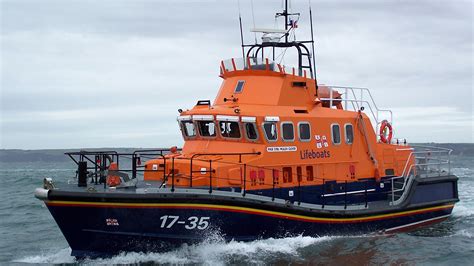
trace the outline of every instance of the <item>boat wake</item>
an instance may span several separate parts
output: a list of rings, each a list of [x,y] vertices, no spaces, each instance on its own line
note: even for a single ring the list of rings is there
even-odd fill
[[[28,256],[20,259],[14,260],[11,262],[18,263],[23,263],[40,264],[44,263],[51,264],[63,264],[74,263],[76,262],[75,257],[71,256],[70,257],[71,249],[69,248],[62,248],[64,249],[56,250],[52,250],[48,252],[45,251],[38,255]]]
[[[454,174],[458,176],[460,181],[459,186],[463,188],[459,190],[459,195],[460,201],[454,208],[453,213],[453,217],[459,218],[462,217],[474,217],[474,210],[472,206],[474,202],[474,180],[472,177],[474,176],[474,172],[471,168],[460,167],[458,168],[453,168],[452,170]]]
[[[111,258],[97,259],[86,259],[80,264],[123,264],[144,263],[177,264],[200,264],[219,265],[231,263],[232,264],[259,264],[283,258],[293,261],[298,261],[301,256],[301,250],[311,246],[338,237],[318,237],[299,236],[275,239],[273,238],[249,242],[244,242],[234,241],[226,242],[222,239],[210,238],[199,244],[193,245],[185,245],[175,250],[167,252],[143,253],[129,252],[120,254]],[[45,254],[30,256],[12,261],[20,263],[59,263],[64,264],[73,263],[77,263],[76,259],[70,255],[71,250],[67,247],[58,251],[51,251],[50,254]]]

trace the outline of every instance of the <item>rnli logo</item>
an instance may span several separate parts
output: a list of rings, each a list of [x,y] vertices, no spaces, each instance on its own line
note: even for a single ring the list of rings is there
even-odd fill
[[[316,144],[316,148],[320,149],[324,147],[324,148],[328,148],[329,146],[327,139],[325,135],[315,135]]]

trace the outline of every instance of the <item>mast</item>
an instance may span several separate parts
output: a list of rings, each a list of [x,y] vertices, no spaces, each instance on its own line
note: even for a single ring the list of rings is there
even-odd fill
[[[288,6],[289,8],[289,0],[285,0],[284,11],[275,14],[275,19],[282,17],[284,18],[285,30],[273,29],[254,29],[251,31],[263,33],[262,39],[261,43],[256,42],[253,44],[243,44],[242,22],[239,13],[239,18],[241,33],[242,49],[246,50],[244,58],[256,58],[260,56],[264,59],[264,49],[272,49],[274,59],[275,55],[275,49],[279,49],[283,50],[283,57],[287,48],[295,48],[297,52],[297,59],[298,63],[297,68],[299,76],[306,75],[306,70],[308,70],[311,78],[315,79],[316,95],[317,96],[318,87],[315,70],[316,69],[314,40],[311,5],[310,8],[311,34],[311,39],[305,41],[289,40],[290,31],[297,29],[297,23],[301,14],[299,13],[289,13]],[[292,16],[297,16],[296,20],[293,20]],[[311,45],[311,51],[306,45]],[[282,35],[275,37],[275,35],[282,34]]]
[[[246,65],[245,54],[244,39],[243,34],[242,23],[242,19],[240,13],[239,14],[239,19],[240,31],[241,45],[242,53],[242,57],[244,62],[244,66]]]
[[[288,0],[285,0],[285,7],[284,11],[285,23],[285,29],[287,32],[285,35],[285,42],[288,42],[288,34],[289,36],[288,31]]]
[[[311,36],[312,54],[313,68],[315,84],[316,95],[314,96],[318,97],[318,87],[316,71],[316,60],[314,40],[313,25],[312,13],[311,2],[309,2],[309,12],[310,18]]]
[[[278,17],[283,16],[285,19],[285,32],[286,30],[285,37],[285,43],[288,43],[288,35],[289,37],[288,29],[289,23],[288,19],[289,15],[296,15],[294,14],[289,14],[288,11],[288,0],[285,0],[285,7],[282,13],[276,13],[276,17]]]

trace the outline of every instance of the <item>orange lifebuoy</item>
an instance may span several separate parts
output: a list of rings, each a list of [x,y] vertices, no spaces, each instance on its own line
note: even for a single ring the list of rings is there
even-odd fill
[[[389,144],[390,143],[391,143],[393,133],[392,126],[387,120],[383,120],[381,123],[380,131],[379,134],[381,142]]]

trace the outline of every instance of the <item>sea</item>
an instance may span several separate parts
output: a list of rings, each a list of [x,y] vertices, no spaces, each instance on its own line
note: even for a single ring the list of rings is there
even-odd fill
[[[44,177],[51,177],[58,183],[65,182],[75,175],[75,165],[64,158],[61,151],[16,151],[0,150],[0,228],[0,265],[60,264],[65,265],[129,264],[136,265],[174,264],[183,265],[269,265],[378,265],[382,264],[401,265],[474,265],[474,151],[474,143],[462,148],[469,152],[453,153],[451,171],[459,177],[459,192],[460,202],[456,204],[452,216],[444,222],[408,233],[403,233],[392,235],[327,236],[313,237],[301,236],[273,239],[264,239],[251,242],[225,241],[218,237],[213,237],[195,245],[186,245],[171,251],[148,253],[123,253],[113,257],[104,259],[87,259],[78,261],[70,255],[71,250],[45,205],[33,196],[34,189],[41,186]]]

